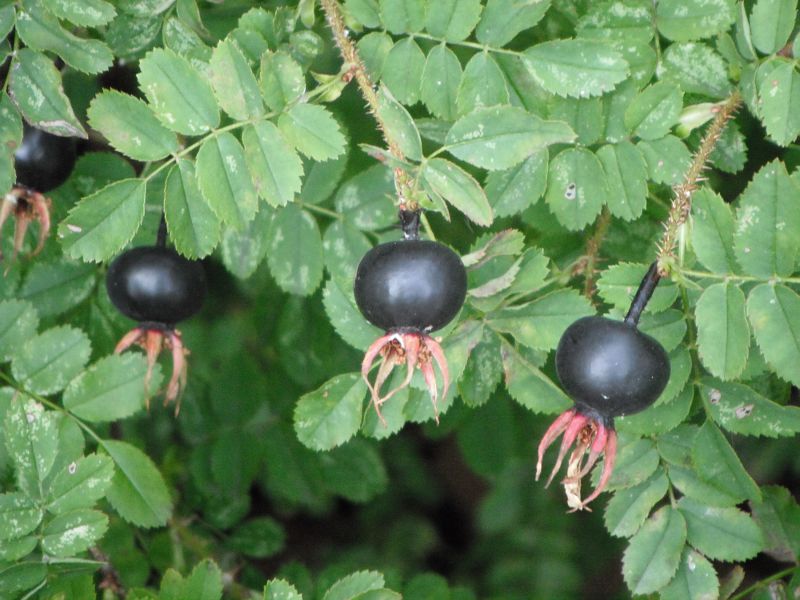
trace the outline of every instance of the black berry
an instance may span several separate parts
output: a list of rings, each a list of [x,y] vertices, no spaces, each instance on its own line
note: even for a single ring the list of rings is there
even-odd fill
[[[15,164],[17,184],[44,194],[60,186],[69,176],[74,166],[76,158],[76,143],[74,138],[57,136],[25,124],[22,142],[15,152]]]

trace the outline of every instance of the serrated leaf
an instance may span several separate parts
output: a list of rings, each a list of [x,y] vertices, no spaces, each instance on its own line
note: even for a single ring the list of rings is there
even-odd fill
[[[665,600],[682,600],[688,598],[700,600],[710,600],[718,597],[719,587],[719,582],[713,566],[703,555],[686,547],[683,553],[678,571],[668,586],[660,590],[660,599]]]
[[[113,5],[103,0],[82,0],[78,1],[70,0],[43,0],[44,7],[58,17],[67,20],[76,25],[94,27],[108,23],[116,15],[116,11]]]
[[[236,138],[227,131],[216,136],[209,136],[197,152],[196,164],[197,185],[203,197],[219,219],[237,229],[242,229],[253,220],[258,209],[258,197],[246,164],[244,150]]]
[[[641,141],[636,145],[644,157],[648,167],[649,178],[655,182],[672,185],[679,182],[690,165],[691,159],[691,154],[685,144],[679,139],[672,135],[668,135],[658,140],[648,141]]]
[[[504,0],[489,0],[484,10],[476,31],[476,38],[482,43],[490,46],[499,47],[505,46],[509,42],[520,32],[537,24],[545,14],[550,6],[550,0],[529,0],[522,2],[515,2],[510,4]]]
[[[221,600],[223,588],[223,575],[218,566],[211,559],[206,559],[199,562],[185,579],[171,569],[167,571],[162,582],[159,596],[161,600]]]
[[[290,293],[306,296],[311,294],[320,284],[323,272],[323,256],[321,236],[315,219],[306,211],[301,209],[295,204],[291,204],[277,212],[275,217],[271,222],[267,234],[267,258],[270,270],[281,288]]]
[[[84,551],[102,537],[108,526],[108,517],[99,511],[84,509],[79,509],[59,515],[54,518],[45,525],[41,542],[42,549],[52,556],[61,557],[73,556]]]
[[[488,53],[477,53],[469,60],[464,69],[457,95],[456,102],[458,115],[465,115],[479,108],[500,105],[507,105],[509,101],[509,92],[506,86],[506,80],[502,71],[492,56]]]
[[[632,101],[625,113],[625,126],[640,138],[651,140],[660,138],[667,134],[675,123],[677,123],[683,104],[683,94],[679,87],[671,82],[662,81],[651,85],[642,90]]]
[[[362,37],[358,40],[357,49],[367,70],[374,82],[381,78],[386,58],[394,45],[392,38],[386,33],[382,31],[373,31]]]
[[[745,310],[745,296],[739,287],[730,283],[720,283],[707,287],[698,300],[695,309],[695,320],[697,327],[698,353],[705,367],[714,375],[724,380],[734,379],[743,371],[747,361],[750,344],[750,335]]]
[[[262,208],[251,222],[241,231],[237,231],[229,227],[223,229],[221,248],[223,263],[229,272],[242,279],[246,279],[254,273],[265,256],[267,251],[267,234],[273,214],[266,208]]]
[[[399,34],[419,31],[424,27],[427,4],[424,0],[379,0],[380,14],[381,20],[389,31],[394,34]]]
[[[239,49],[231,42],[223,39],[214,49],[209,63],[210,75],[210,81],[220,107],[229,115],[236,120],[245,120],[261,117],[264,113],[264,107],[258,83],[246,59]]]
[[[0,303],[0,359],[6,361],[12,358],[25,341],[35,336],[40,321],[37,313],[30,302],[15,300],[8,300]]]
[[[43,518],[43,511],[23,493],[17,492],[15,493],[8,493],[0,495],[0,539],[5,547],[9,544],[8,540],[19,538],[35,530]]]
[[[96,269],[92,264],[76,263],[62,258],[54,262],[36,262],[28,272],[24,282],[17,293],[19,298],[31,302],[39,315],[43,317],[49,317],[66,312],[82,302],[94,289],[96,281]]]
[[[628,309],[638,287],[647,272],[649,265],[623,262],[610,267],[603,272],[597,283],[598,291],[603,300],[622,310]],[[647,306],[647,311],[654,313],[662,311],[670,307],[677,300],[678,288],[672,282],[662,281],[653,294]]]
[[[28,591],[34,588],[45,580],[48,570],[47,565],[37,562],[23,562],[7,566],[0,567],[0,592],[8,593]]]
[[[621,55],[608,44],[582,39],[564,39],[544,42],[534,46],[524,52],[524,62],[534,80],[547,91],[560,96],[585,97],[600,95],[611,90],[628,76],[629,69],[628,64]]]
[[[443,43],[431,49],[428,54],[423,72],[421,86],[421,100],[433,115],[447,121],[453,121],[456,117],[456,100],[462,76],[462,67],[455,53]]]
[[[305,155],[317,161],[325,161],[336,158],[344,152],[346,141],[337,122],[325,108],[321,106],[303,103],[298,103],[280,115],[278,122],[278,127],[285,137],[294,147]]]
[[[84,198],[73,208],[59,227],[58,231],[65,253],[74,258],[95,262],[106,260],[117,253],[133,238],[144,217],[146,185],[146,179],[124,179],[110,184],[98,191]]]
[[[0,550],[0,560],[7,562],[16,562],[30,554],[35,549],[39,542],[37,537],[32,535],[4,542]]]
[[[741,500],[747,498],[757,500],[761,498],[759,488],[745,470],[737,455],[722,433],[712,422],[708,421],[699,430],[694,440],[692,448],[692,461],[699,475],[713,486],[728,495]]]
[[[687,537],[687,525],[681,513],[670,506],[665,506],[651,516],[632,539],[623,556],[623,576],[632,594],[645,594],[654,592],[664,586],[672,579],[678,568],[682,551]]]
[[[786,562],[796,562],[800,553],[800,507],[788,489],[778,486],[766,486],[762,488],[763,494],[763,501],[758,503],[751,502],[752,517],[759,526],[764,536],[766,544],[764,552],[776,559]]]
[[[152,161],[160,159],[178,150],[178,142],[175,134],[166,129],[158,120],[147,105],[139,99],[116,91],[106,90],[93,98],[87,114],[92,127],[102,133],[116,150],[134,159],[144,161]]]
[[[384,578],[382,574],[376,571],[358,571],[340,579],[333,584],[327,591],[323,597],[323,600],[354,600],[367,592],[383,588],[384,584]]]
[[[641,483],[645,481],[655,473],[659,465],[659,455],[652,440],[645,438],[634,438],[618,447],[618,453],[613,472],[608,484],[609,489],[615,490],[628,488]],[[592,475],[592,481],[595,486],[599,482],[600,470],[596,469]]]
[[[685,420],[690,411],[694,394],[693,386],[685,386],[685,379],[688,375],[691,368],[691,358],[685,349],[677,356],[686,356],[685,376],[681,384],[684,388],[672,394],[668,385],[660,398],[668,397],[667,401],[659,399],[657,403],[645,411],[615,419],[615,424],[618,431],[640,435],[649,435],[665,433],[673,430]],[[677,373],[675,360],[671,358],[673,365],[672,373]]]
[[[735,17],[733,0],[661,0],[656,7],[656,22],[660,33],[669,39],[675,41],[688,41],[712,36],[725,31],[733,24]]]
[[[611,214],[627,221],[637,219],[646,207],[648,190],[647,185],[647,168],[643,157],[637,148],[630,142],[625,140],[615,144],[608,144],[600,148],[597,152],[597,157],[602,165],[608,187],[607,203]]]
[[[504,341],[501,346],[501,355],[506,389],[513,399],[523,406],[537,413],[556,413],[564,410],[570,406],[571,401],[556,384],[536,365],[519,351]]]
[[[268,107],[275,111],[283,109],[286,105],[295,100],[305,91],[305,78],[301,67],[293,58],[284,52],[280,51],[273,53],[264,53],[261,59],[259,75],[259,84],[262,95]]]
[[[49,329],[27,341],[17,352],[12,361],[12,373],[15,379],[29,391],[44,395],[55,393],[63,389],[71,379],[81,371],[89,358],[91,348],[89,340],[83,331],[67,326],[60,326]]]
[[[128,59],[139,58],[140,53],[153,46],[158,36],[162,31],[163,19],[155,15],[150,15],[138,17],[125,13],[120,13],[107,25],[105,33],[105,39],[116,56]],[[163,30],[165,45],[171,40],[168,34],[180,22],[176,19],[169,19]],[[186,31],[191,31],[185,26]]]
[[[36,127],[57,135],[87,138],[87,134],[74,113],[69,100],[63,90],[61,75],[50,59],[43,54],[23,47],[16,54],[16,61],[12,64],[10,75],[9,96],[29,123]]]
[[[593,221],[607,201],[609,192],[606,176],[601,163],[595,154],[584,148],[569,148],[556,155],[550,162],[547,187],[545,198],[551,211],[562,225],[571,230],[579,230]]]
[[[786,146],[793,142],[800,134],[800,76],[794,63],[780,59],[775,61],[777,65],[770,70],[768,77],[757,77],[758,83],[758,91],[760,99],[760,116],[768,135],[779,145]]]
[[[172,502],[162,476],[150,458],[139,449],[126,442],[111,440],[102,440],[100,444],[113,460],[117,468],[107,495],[108,500],[121,517],[139,527],[147,528],[163,526],[172,513]]]
[[[171,240],[179,253],[191,258],[201,258],[211,253],[220,239],[220,221],[198,188],[194,163],[185,159],[179,159],[170,170],[165,183],[164,200],[164,212]]]
[[[491,172],[486,180],[485,193],[497,217],[510,216],[521,212],[537,202],[544,193],[548,174],[549,156],[546,148],[535,152],[522,162],[506,170]]]
[[[325,265],[331,276],[344,285],[351,285],[354,280],[357,267],[361,259],[372,247],[367,237],[359,230],[344,220],[339,220],[328,226],[323,237],[323,254]]]
[[[660,79],[678,84],[685,93],[698,94],[715,98],[722,98],[730,94],[731,86],[728,77],[728,66],[724,59],[707,44],[696,42],[673,43],[664,52],[658,66],[657,73]]]
[[[698,550],[710,558],[723,561],[740,561],[753,557],[764,548],[764,540],[759,528],[749,515],[733,507],[726,508],[708,506],[685,496],[678,503],[678,509],[685,518],[687,527],[687,541]]]
[[[479,167],[493,170],[510,168],[534,153],[550,145],[560,143],[569,143],[575,139],[575,134],[565,123],[554,121],[546,121],[519,108],[506,106],[479,109],[459,119],[448,132],[446,143],[448,151],[458,158]]]
[[[435,158],[426,162],[422,175],[433,191],[441,196],[470,219],[478,225],[487,226],[491,225],[493,218],[492,209],[481,187],[473,177],[454,163],[440,158]]]
[[[765,54],[773,54],[782,48],[787,42],[793,30],[797,17],[797,0],[758,0],[753,6],[749,21],[749,25],[753,44],[758,50]]]
[[[382,81],[391,91],[395,98],[405,105],[410,106],[419,101],[420,97],[423,72],[425,64],[425,56],[413,37],[406,37],[396,43],[388,53],[384,62],[382,70]],[[406,0],[388,0],[402,2]]]
[[[377,0],[345,0],[344,7],[346,13],[353,17],[364,26],[370,28],[376,28],[381,25],[380,14],[380,8]]]
[[[359,373],[348,373],[334,377],[318,389],[303,396],[298,400],[294,413],[294,425],[299,440],[309,448],[320,451],[329,450],[344,443],[357,433],[361,425],[363,401],[367,391],[367,387]]]
[[[143,408],[147,391],[144,384],[145,375],[147,371],[147,363],[145,357],[140,354],[129,353],[124,355],[110,355],[98,361],[72,381],[66,388],[63,398],[64,407],[77,416],[91,422],[106,422],[126,418]],[[155,371],[150,382],[150,393],[158,389],[161,378]]]
[[[395,206],[396,193],[391,169],[382,164],[376,164],[348,179],[338,188],[334,201],[335,209],[360,230],[371,231],[393,226],[397,220],[397,210]]]
[[[69,464],[67,468],[56,474],[47,492],[47,510],[52,513],[59,514],[79,508],[91,508],[99,499],[104,496],[111,483],[114,472],[113,461],[107,456],[92,454]]]
[[[432,35],[444,39],[449,42],[458,42],[467,38],[479,21],[482,7],[480,0],[441,0],[429,4],[426,20],[426,30]]]
[[[265,585],[263,593],[263,600],[303,600],[303,598],[294,586],[285,580],[281,579],[271,579]]]
[[[381,86],[378,95],[378,115],[382,119],[385,129],[385,133],[392,142],[397,145],[406,157],[419,161],[422,157],[422,149],[420,136],[413,119],[406,109],[396,100],[386,86]]]
[[[692,214],[693,218],[692,237],[692,246],[698,258],[707,268],[716,273],[727,273],[736,272],[738,268],[733,251],[734,237],[734,226],[733,215],[729,206],[722,198],[707,187],[703,187],[694,194],[692,201]]]
[[[5,444],[16,470],[17,481],[21,490],[32,498],[40,498],[42,494],[42,484],[55,463],[58,451],[57,425],[53,413],[46,411],[42,405],[27,397],[17,397],[12,399],[4,418]]]
[[[762,284],[750,291],[747,302],[747,312],[754,336],[764,357],[774,371],[781,377],[796,385],[800,385],[800,296],[788,287],[781,285]]]
[[[629,537],[635,534],[645,521],[653,507],[666,495],[669,483],[663,471],[659,470],[648,480],[633,487],[617,491],[607,505],[604,515],[604,523],[610,534],[619,537]]]
[[[106,70],[113,62],[113,54],[107,45],[99,40],[80,38],[62,28],[57,18],[43,8],[39,2],[33,0],[25,3],[23,10],[17,11],[16,30],[27,47],[34,50],[54,52],[68,64],[78,70],[88,73],[99,73]]]
[[[242,136],[245,158],[259,196],[273,206],[283,206],[289,203],[301,189],[302,163],[296,153],[286,141],[276,126],[267,121],[262,121],[245,128]]]
[[[138,80],[141,87],[156,115],[167,128],[185,135],[199,135],[218,126],[220,117],[217,103],[207,79],[188,61],[170,50],[159,48],[148,53],[140,62]]]
[[[323,292],[323,303],[330,322],[343,340],[358,350],[364,350],[384,332],[370,324],[365,320],[356,306],[352,291],[352,285],[348,282],[347,292],[343,290],[344,284],[339,282],[335,277],[327,282]]]

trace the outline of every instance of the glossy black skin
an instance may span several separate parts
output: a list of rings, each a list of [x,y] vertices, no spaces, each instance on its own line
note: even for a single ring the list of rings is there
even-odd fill
[[[460,257],[447,247],[433,241],[417,240],[403,240],[379,245],[370,250],[362,259],[358,267],[354,285],[355,299],[364,317],[373,324],[387,331],[434,331],[449,323],[457,314],[462,306],[466,295],[467,283],[466,272]]]
[[[556,370],[563,387],[583,413],[601,417],[608,422],[615,417],[639,412],[654,403],[667,384],[670,374],[669,358],[663,347],[654,339],[638,330],[635,325],[598,316],[581,318],[569,326],[562,336],[556,352]]]
[[[146,246],[131,249],[118,256],[110,265],[106,279],[107,291],[112,302],[123,314],[142,323],[158,324],[168,328],[200,311],[206,294],[206,283],[204,271],[200,262],[187,260],[171,249],[158,246]]]
[[[35,128],[25,123],[22,142],[15,152],[15,164],[17,184],[44,194],[60,186],[69,176],[74,166],[76,158],[76,143],[75,138],[56,136]]]

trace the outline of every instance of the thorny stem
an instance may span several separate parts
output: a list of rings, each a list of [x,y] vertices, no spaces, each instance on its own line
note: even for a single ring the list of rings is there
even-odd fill
[[[575,274],[583,273],[584,277],[584,294],[591,302],[595,292],[595,280],[596,270],[600,248],[607,232],[611,219],[611,215],[606,207],[597,220],[594,233],[591,238],[587,241],[585,254],[577,266]]]
[[[379,101],[377,92],[363,62],[350,38],[340,10],[336,0],[321,0],[321,6],[325,14],[336,44],[339,49],[345,64],[350,66],[350,70],[368,106],[368,110],[375,120],[382,135],[389,151],[398,161],[405,161],[404,154],[398,145],[391,139],[386,126],[379,114]],[[395,186],[400,202],[401,208],[410,211],[418,210],[419,206],[410,193],[413,187],[411,178],[405,170],[399,167],[394,169],[394,176]]]
[[[674,187],[674,196],[664,228],[664,233],[658,245],[657,259],[659,274],[665,277],[668,273],[670,264],[675,262],[675,252],[681,228],[686,221],[690,213],[692,196],[702,179],[701,175],[718,140],[728,122],[734,115],[742,100],[739,91],[734,91],[727,101],[717,108],[717,114],[705,134],[699,148],[695,154],[689,169],[685,174],[682,182]]]

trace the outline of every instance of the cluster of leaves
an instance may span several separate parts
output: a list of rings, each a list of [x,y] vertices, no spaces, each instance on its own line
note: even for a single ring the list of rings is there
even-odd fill
[[[708,184],[697,191],[678,251],[639,324],[671,353],[671,379],[655,407],[617,421],[621,448],[603,521],[608,533],[624,540],[623,578],[632,594],[660,593],[663,598],[728,597],[741,584],[745,572],[723,566],[763,553],[796,565],[800,557],[800,507],[785,487],[757,484],[737,452],[747,438],[788,438],[800,432],[800,408],[788,404],[800,382],[800,173],[791,145],[800,133],[800,82],[796,0],[677,0],[643,1],[344,0],[347,30],[378,89],[375,115],[404,157],[386,151],[347,85],[353,65],[342,65],[312,0],[267,10],[239,0],[218,5],[187,0],[22,0],[0,7],[0,32],[14,35],[0,47],[9,72],[0,105],[0,188],[14,183],[13,152],[22,135],[22,119],[56,134],[103,139],[107,151],[84,153],[69,181],[52,195],[58,231],[36,263],[10,265],[0,287],[0,356],[3,360],[0,448],[0,593],[30,597],[94,597],[94,576],[130,588],[129,598],[219,598],[224,577],[214,562],[186,563],[212,556],[242,584],[225,584],[231,595],[264,588],[263,598],[396,599],[377,572],[346,572],[377,567],[409,598],[472,598],[472,592],[420,571],[438,535],[429,521],[402,509],[405,501],[430,512],[441,495],[419,457],[421,450],[397,431],[418,422],[429,439],[455,438],[465,463],[490,486],[476,511],[479,534],[492,550],[470,555],[489,575],[453,571],[487,596],[524,597],[545,593],[556,569],[577,593],[579,551],[557,538],[569,525],[530,483],[530,434],[571,403],[555,382],[551,354],[567,325],[598,310],[621,316],[652,259],[672,190],[686,172],[705,124],[734,91],[741,94],[748,109],[725,129],[714,150]],[[421,375],[383,407],[385,427],[367,407],[358,356],[381,333],[363,320],[353,300],[352,281],[359,259],[374,243],[397,238],[394,174],[397,167],[409,173],[412,198],[426,209],[432,230],[462,251],[469,274],[469,296],[460,317],[441,333],[454,385],[438,405],[444,420],[437,431]],[[144,357],[108,355],[127,324],[112,309],[101,284],[103,265],[130,244],[151,243],[162,210],[174,248],[190,258],[209,257],[213,307],[183,331],[194,355],[184,412],[177,426],[144,411]],[[314,557],[329,564],[317,577],[296,562],[282,565],[279,579],[266,583],[258,561],[280,555],[293,541],[289,524],[299,516],[336,518],[337,499],[375,503],[360,527],[388,530],[342,554],[340,547]],[[90,76],[105,71],[115,58],[136,64],[138,87],[103,91]],[[592,280],[599,257],[610,262],[585,295],[573,283],[577,273]],[[549,577],[519,566],[521,556],[551,566]],[[549,545],[560,545],[566,560],[556,563]],[[390,484],[397,503],[378,503]],[[100,569],[103,551],[116,571]],[[164,574],[156,593],[151,569]]]

